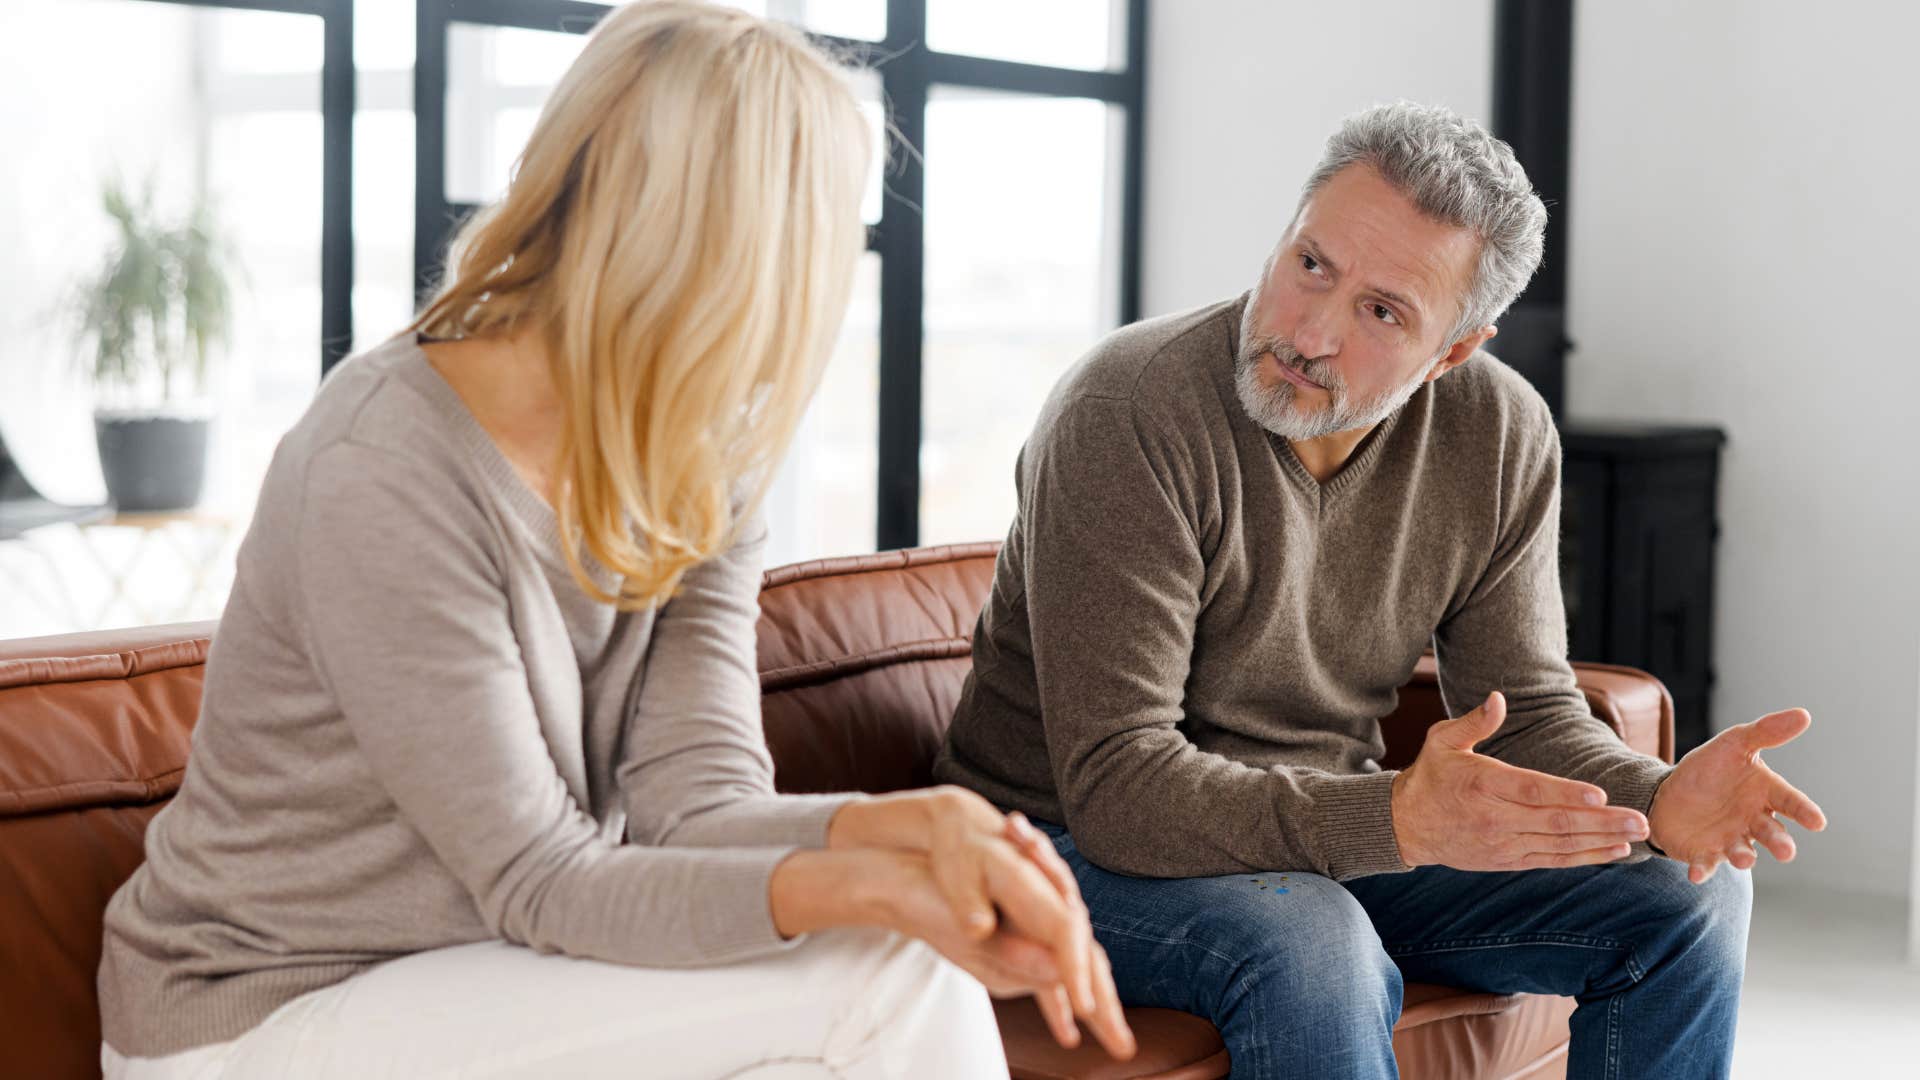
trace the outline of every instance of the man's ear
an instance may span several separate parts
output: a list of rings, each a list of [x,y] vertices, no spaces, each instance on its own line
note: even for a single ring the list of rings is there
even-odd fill
[[[1498,334],[1497,326],[1487,325],[1459,339],[1439,358],[1433,363],[1423,381],[1431,382],[1465,362],[1488,341]]]

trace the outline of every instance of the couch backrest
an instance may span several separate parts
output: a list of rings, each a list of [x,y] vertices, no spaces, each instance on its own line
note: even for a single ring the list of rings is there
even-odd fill
[[[55,1078],[97,1076],[99,1031],[94,983],[105,903],[143,859],[144,828],[179,786],[197,713],[212,622],[0,642],[0,1048],[0,1074]],[[766,572],[757,641],[765,729],[781,791],[890,790],[923,786],[970,665],[971,630],[990,590],[997,544],[988,543],[900,551],[798,564]],[[1657,679],[1629,669],[1580,664],[1579,675],[1593,709],[1637,749],[1671,758],[1671,702]],[[1390,767],[1412,759],[1427,725],[1442,716],[1430,658],[1422,662],[1385,727]]]
[[[798,564],[768,572],[762,588],[757,657],[762,675],[764,729],[775,761],[777,786],[784,792],[887,791],[930,785],[932,763],[971,663],[971,632],[991,585],[997,544],[988,543],[907,550]]]

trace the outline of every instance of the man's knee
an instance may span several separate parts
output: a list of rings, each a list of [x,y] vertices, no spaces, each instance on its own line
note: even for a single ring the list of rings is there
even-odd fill
[[[1712,961],[1736,973],[1743,972],[1752,906],[1752,873],[1725,866],[1705,883],[1694,887],[1691,903],[1685,906],[1685,913],[1694,929],[1695,949],[1705,951]]]
[[[1656,966],[1683,966],[1710,978],[1738,980],[1743,974],[1752,904],[1751,874],[1725,865],[1705,883],[1696,885],[1688,880],[1686,865],[1671,860],[1653,859],[1632,868],[1631,894],[1622,905],[1642,928],[1635,951],[1642,978]]]
[[[1286,1018],[1314,1016],[1319,1024],[1334,1023],[1360,1030],[1383,1020],[1390,1026],[1400,1007],[1402,982],[1399,970],[1387,954],[1364,909],[1341,885],[1315,875],[1290,875],[1286,893],[1275,895],[1272,883],[1251,911],[1240,905],[1223,905],[1217,909],[1222,939],[1232,960],[1219,966],[1224,973],[1214,1004],[1217,1018],[1246,1009],[1267,1015],[1267,1022],[1287,1023]]]

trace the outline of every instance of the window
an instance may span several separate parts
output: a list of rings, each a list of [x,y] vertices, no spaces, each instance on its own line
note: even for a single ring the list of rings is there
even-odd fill
[[[878,125],[882,101],[905,146],[893,146],[880,189],[869,200],[870,250],[838,353],[770,502],[773,562],[935,542],[1000,538],[1010,522],[1014,499],[1012,462],[1052,381],[1099,336],[1136,316],[1143,1],[1071,0],[1040,5],[957,0],[730,0],[735,6],[795,23],[851,54],[873,57],[872,108]],[[426,13],[432,41],[421,48],[420,94],[445,105],[421,112],[423,160],[445,147],[443,171],[419,176],[416,270],[434,267],[457,215],[500,190],[512,152],[542,92],[511,86],[487,65],[512,41],[550,62],[531,66],[529,83],[552,84],[568,54],[559,34],[589,30],[603,7],[552,1],[449,0]],[[847,501],[869,496],[872,514],[842,514]],[[877,278],[877,319],[861,305]],[[870,432],[874,450],[854,452]],[[870,468],[871,482],[847,473]]]
[[[1087,98],[1043,97],[936,85],[927,109],[924,433],[921,455],[920,540],[929,544],[1001,538],[1015,514],[1015,457],[1053,383],[1101,336],[1118,325],[1118,151],[1123,135],[1118,107]]]
[[[351,72],[336,36],[341,5],[322,0],[308,13],[228,9],[220,5],[65,0],[56,4],[10,4],[0,14],[0,39],[41,43],[18,51],[0,80],[12,100],[59,103],[0,114],[0,138],[33,169],[7,171],[0,229],[11,241],[0,255],[0,277],[11,300],[0,314],[0,637],[211,617],[223,606],[233,558],[274,445],[307,406],[320,379],[322,342],[343,336],[346,290],[330,287],[342,279],[345,221],[330,217],[345,159],[328,137],[338,74]],[[102,205],[117,177],[143,228],[178,228],[197,205],[210,209],[219,241],[213,250],[231,294],[229,342],[213,350],[204,382],[182,373],[163,388],[144,345],[127,353],[148,374],[127,385],[89,378],[82,361],[92,353],[76,297],[103,269],[120,236]],[[150,454],[138,440],[151,436],[187,442],[175,460],[205,468],[191,509],[143,512],[134,506]],[[119,512],[109,506],[103,458],[123,477]],[[25,529],[49,508],[34,493],[54,503],[58,527]]]
[[[499,194],[545,96],[607,6],[567,0],[89,0],[41,0],[0,10],[0,37],[35,42],[0,79],[15,99],[59,102],[57,110],[16,110],[0,119],[0,134],[34,172],[0,174],[0,225],[15,243],[0,255],[0,283],[14,299],[0,314],[0,636],[217,616],[234,555],[274,444],[305,408],[328,366],[401,328],[459,215]],[[741,8],[793,23],[869,68],[856,81],[877,136],[892,126],[899,140],[880,139],[865,209],[870,233],[838,349],[771,493],[772,562],[1004,535],[1013,503],[1011,465],[1046,389],[1086,346],[1136,313],[1143,0],[1070,0],[1040,5],[964,0],[727,0]],[[237,286],[232,339],[201,402],[212,422],[204,495],[190,512],[139,520],[106,507],[89,389],[78,376],[69,297],[80,276],[103,259],[113,234],[97,193],[112,168],[154,184],[157,205],[175,217],[203,196],[230,228]],[[32,486],[67,515],[60,525],[23,531],[17,510]]]

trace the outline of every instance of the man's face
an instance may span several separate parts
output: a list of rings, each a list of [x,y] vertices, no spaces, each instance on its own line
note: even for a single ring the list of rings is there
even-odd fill
[[[1334,175],[1303,206],[1266,267],[1244,313],[1238,362],[1239,397],[1257,423],[1291,440],[1305,440],[1377,424],[1401,406],[1421,384],[1443,372],[1453,341],[1445,340],[1459,318],[1480,248],[1472,231],[1432,221],[1368,166],[1355,164]]]

